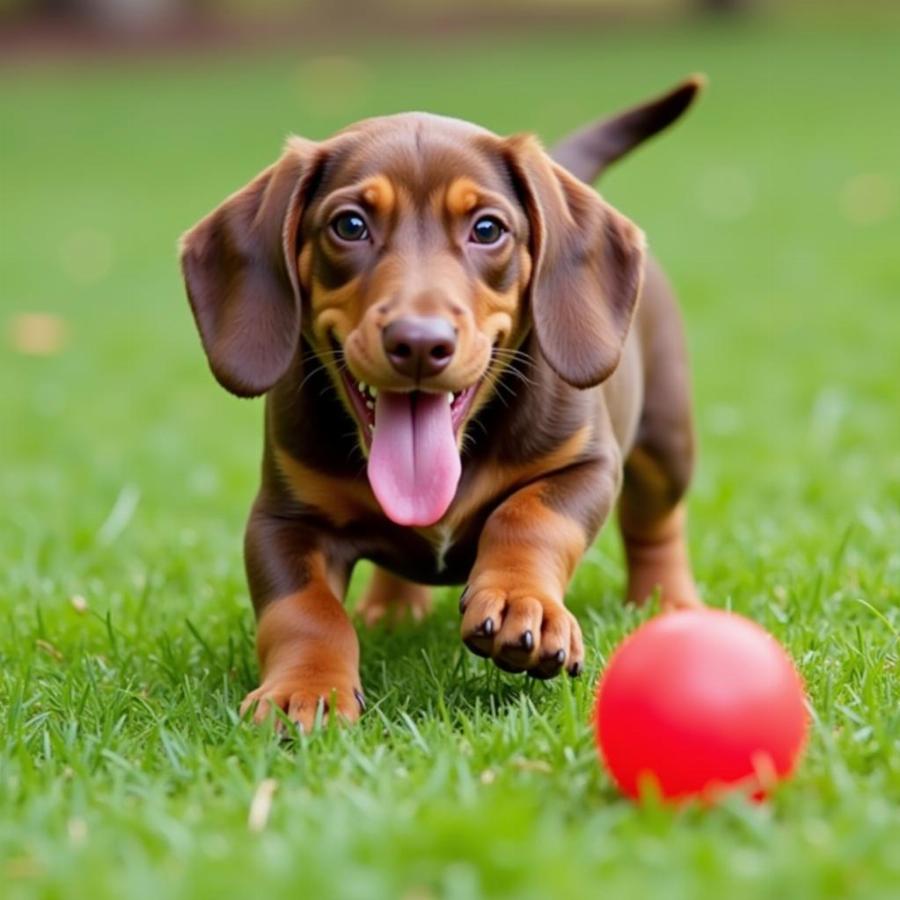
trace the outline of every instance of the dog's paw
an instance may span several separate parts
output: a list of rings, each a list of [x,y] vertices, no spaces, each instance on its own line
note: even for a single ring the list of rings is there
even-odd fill
[[[267,676],[259,687],[247,694],[240,707],[241,717],[252,712],[252,722],[262,724],[276,708],[282,710],[290,720],[306,733],[312,732],[318,720],[325,724],[331,715],[348,723],[356,722],[365,706],[363,693],[357,682],[351,677],[306,672],[302,670],[292,670]],[[276,717],[275,728],[281,730],[284,721]],[[321,719],[316,718],[321,708]]]
[[[471,585],[461,597],[460,608],[463,615],[461,629],[462,638],[467,647],[477,655],[490,658],[503,670],[513,672],[525,671],[533,677],[544,679],[554,677],[564,668],[573,677],[579,675],[583,669],[584,651],[580,626],[575,618],[560,601],[543,597],[536,591],[520,588],[511,591],[496,587],[477,588]]]
[[[633,552],[629,573],[626,600],[642,606],[650,598],[658,596],[661,611],[667,612],[704,607],[688,567],[680,561],[674,564],[651,557],[644,559]]]
[[[390,628],[407,621],[420,622],[431,612],[432,600],[430,587],[407,583],[391,591],[380,584],[372,583],[357,606],[355,613],[365,626],[370,628],[382,623]]]

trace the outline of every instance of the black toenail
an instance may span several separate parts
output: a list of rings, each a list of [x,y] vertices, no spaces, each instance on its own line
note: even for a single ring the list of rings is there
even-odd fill
[[[366,707],[366,702],[364,696],[360,690],[354,688],[354,695],[361,710],[361,711],[365,711]]]
[[[557,663],[561,664],[564,662],[566,654],[564,649],[560,648],[553,657]]]
[[[583,666],[581,662],[577,662],[568,668],[568,672],[569,676],[573,678],[580,676],[583,670]]]
[[[534,638],[531,630],[527,630],[520,636],[520,644],[525,650],[530,651],[534,648]]]
[[[493,620],[491,617],[485,619],[480,628],[480,630],[484,635],[489,637],[493,635],[495,628]]]
[[[468,601],[469,588],[470,587],[466,586],[459,598],[459,612],[462,613],[465,611]]]

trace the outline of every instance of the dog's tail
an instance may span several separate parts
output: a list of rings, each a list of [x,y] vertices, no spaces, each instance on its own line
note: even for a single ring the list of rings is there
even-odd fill
[[[559,141],[549,152],[552,158],[582,181],[592,183],[613,163],[644,141],[669,126],[685,112],[706,83],[704,75],[692,75],[664,95],[584,127]]]

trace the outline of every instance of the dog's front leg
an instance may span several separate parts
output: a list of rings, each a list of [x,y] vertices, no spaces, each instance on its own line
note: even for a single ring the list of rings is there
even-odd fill
[[[333,713],[351,722],[358,718],[364,705],[358,670],[359,648],[356,632],[341,602],[349,571],[349,559],[343,558],[339,547],[328,541],[307,523],[273,516],[261,510],[258,503],[250,517],[245,540],[245,551],[248,579],[258,619],[257,645],[262,684],[246,696],[240,712],[254,708],[254,721],[262,722],[274,706],[281,709],[306,732],[313,727],[319,707],[325,715]]]
[[[474,653],[491,658],[501,669],[549,679],[565,668],[572,677],[579,674],[583,668],[584,650],[579,623],[564,605],[565,592],[576,565],[613,506],[621,479],[620,466],[610,458],[582,463],[529,484],[509,497],[489,516],[480,539],[476,561],[459,605],[463,614],[461,630],[463,640]]]

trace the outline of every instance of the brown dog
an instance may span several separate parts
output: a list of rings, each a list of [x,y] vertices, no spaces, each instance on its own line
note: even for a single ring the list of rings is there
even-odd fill
[[[686,552],[682,501],[692,469],[693,442],[686,356],[676,303],[657,265],[645,259],[643,233],[587,186],[605,166],[680,116],[701,84],[693,78],[661,98],[578,132],[556,148],[553,161],[529,135],[504,138],[462,121],[416,113],[366,120],[321,143],[291,138],[281,158],[184,235],[182,264],[190,302],[213,374],[226,389],[240,396],[267,394],[262,482],[246,531],[246,566],[257,617],[262,684],[245,701],[259,720],[274,705],[308,729],[320,704],[353,721],[363,708],[357,635],[342,603],[352,566],[364,557],[378,566],[360,609],[366,622],[407,608],[419,616],[429,605],[429,584],[468,583],[460,602],[463,642],[504,669],[544,678],[581,672],[584,652],[579,625],[562,601],[574,567],[617,502],[628,563],[628,598],[639,603],[658,589],[664,609],[698,604]]]

